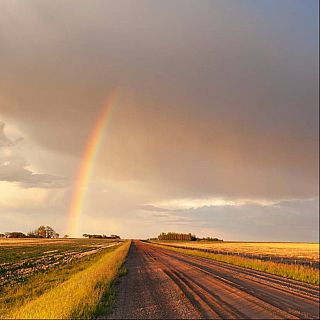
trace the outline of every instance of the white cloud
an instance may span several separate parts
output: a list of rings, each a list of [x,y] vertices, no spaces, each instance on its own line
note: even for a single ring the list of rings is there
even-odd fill
[[[32,188],[26,189],[22,192],[21,188],[16,184],[5,181],[0,181],[0,194],[2,195],[0,198],[0,208],[4,209],[13,209],[22,208],[27,206],[32,207],[45,207],[47,198],[47,193],[48,193],[47,189]]]
[[[26,188],[60,188],[65,186],[66,182],[64,178],[50,174],[36,173],[31,170],[26,159],[25,158],[21,142],[24,138],[19,138],[15,140],[12,140],[6,136],[4,129],[5,129],[5,124],[0,121],[0,181],[15,182]]]
[[[161,211],[170,210],[168,211],[183,210],[196,209],[204,207],[237,207],[244,206],[252,204],[253,205],[267,206],[276,204],[278,201],[269,200],[261,199],[233,199],[215,198],[197,199],[185,198],[183,199],[174,199],[153,203],[149,203],[143,206],[143,209],[153,211]]]

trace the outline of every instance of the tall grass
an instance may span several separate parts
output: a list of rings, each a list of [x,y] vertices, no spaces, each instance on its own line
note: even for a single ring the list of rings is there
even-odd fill
[[[0,293],[0,319],[7,319],[12,312],[12,310],[16,310],[30,301],[36,299],[41,295],[69,279],[75,274],[84,270],[98,261],[104,255],[108,252],[114,251],[117,247],[108,247],[94,254],[83,257],[79,260],[75,260],[70,263],[56,267],[46,272],[42,272],[36,273],[20,282],[13,281],[12,283],[1,288]]]
[[[13,311],[8,318],[23,319],[65,319],[76,318],[87,319],[92,318],[99,303],[102,298],[110,288],[111,284],[116,277],[127,255],[130,245],[129,241],[112,251],[102,256],[99,260],[89,267],[82,271],[75,274],[68,280],[62,283],[53,289],[46,292],[42,295],[26,304],[17,310]]]
[[[270,261],[264,261],[257,259],[253,259],[235,256],[226,255],[220,254],[214,254],[201,251],[185,249],[159,245],[160,246],[166,249],[194,256],[202,257],[243,267],[249,268],[255,270],[261,271],[272,274],[281,276],[287,278],[300,281],[311,284],[319,284],[319,271],[318,269],[305,266],[301,265],[295,265],[282,263],[278,263]]]

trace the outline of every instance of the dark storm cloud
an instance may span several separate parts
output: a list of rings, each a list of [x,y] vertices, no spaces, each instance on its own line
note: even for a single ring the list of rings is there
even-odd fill
[[[103,100],[115,85],[123,88],[123,103],[115,112],[105,148],[101,152],[102,163],[106,164],[108,175],[115,179],[140,180],[162,197],[182,197],[225,196],[278,198],[285,197],[311,197],[317,194],[318,125],[317,10],[316,2],[290,1],[257,3],[250,1],[61,1],[2,1],[0,5],[1,69],[0,81],[1,95],[1,112],[11,117],[40,144],[63,153],[79,156]]]

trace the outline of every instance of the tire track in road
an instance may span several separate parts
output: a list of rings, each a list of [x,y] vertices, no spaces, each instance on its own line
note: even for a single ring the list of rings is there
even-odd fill
[[[106,317],[100,317],[98,318],[125,319],[198,319],[203,318],[199,311],[192,305],[188,299],[181,295],[179,287],[166,275],[158,261],[158,259],[150,254],[149,250],[144,250],[140,243],[134,241],[131,246],[126,264],[129,273],[124,277],[117,288],[119,292],[117,302],[113,311]]]
[[[238,288],[235,288],[232,282],[228,281],[220,276],[213,275],[199,268],[191,268],[186,272],[182,271],[180,267],[181,279],[186,279],[206,291],[206,296],[214,296],[216,300],[213,304],[215,308],[219,308],[222,315],[221,318],[226,319],[235,319],[239,318],[243,319],[252,318],[258,319],[259,318],[267,319],[280,318],[295,319],[297,317],[290,313],[280,310],[269,303],[267,303],[260,299]],[[175,264],[174,260],[170,260],[170,269],[175,270]],[[194,293],[198,293],[200,291],[194,288]],[[201,273],[206,273],[206,277],[201,276]]]
[[[201,262],[201,267],[208,265],[210,267],[214,266],[221,269],[228,270],[232,271],[233,274],[239,274],[243,277],[246,277],[251,280],[260,283],[267,281],[269,286],[276,287],[277,289],[281,288],[284,292],[290,293],[295,292],[296,295],[305,296],[309,299],[319,300],[319,289],[317,286],[305,283],[300,282],[295,280],[289,280],[279,276],[265,273],[260,271],[245,268],[234,265],[228,264],[223,262],[219,262],[205,258],[200,257],[196,257],[197,260]],[[193,266],[198,266],[197,261],[191,262],[188,260],[189,256],[185,254],[181,254],[181,257],[175,257],[183,262],[189,263],[195,265]],[[170,256],[171,252],[164,253]],[[269,281],[272,280],[272,283]]]
[[[148,318],[165,319],[201,318],[222,319],[296,319],[319,319],[319,290],[317,286],[310,285],[268,274],[202,258],[182,254],[138,241],[133,241],[126,264],[129,271],[127,275],[123,277],[118,288],[118,299],[113,311],[107,318],[128,319],[144,319]]]
[[[177,256],[175,252],[164,250],[161,254],[168,256],[172,262],[172,258],[177,259],[181,262],[186,264],[190,264],[194,267],[200,270],[207,271],[212,277],[217,278],[222,282],[229,284],[230,288],[238,288],[239,290],[270,304],[279,309],[285,310],[293,316],[305,318],[313,318],[312,314],[316,310],[317,318],[319,314],[318,305],[319,307],[319,287],[280,277],[223,263],[201,258],[181,254]],[[281,285],[273,283],[276,281],[281,281]],[[259,277],[263,274],[264,280]],[[306,312],[310,309],[311,313]]]

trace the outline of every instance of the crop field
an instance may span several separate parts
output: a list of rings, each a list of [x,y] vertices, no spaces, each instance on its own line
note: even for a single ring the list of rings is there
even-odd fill
[[[296,265],[251,259],[235,255],[217,254],[193,249],[177,248],[176,245],[212,245],[211,243],[195,242],[165,242],[165,245],[139,241],[130,241],[99,239],[24,239],[20,240],[4,239],[0,241],[0,319],[48,319],[151,318],[167,319],[180,318],[255,318],[318,318],[319,285],[319,269],[301,265]],[[280,251],[285,244],[249,243],[261,247],[260,251],[265,255],[264,246],[269,250],[273,246]],[[116,287],[115,279],[126,274]],[[229,246],[230,243],[220,243],[215,245]],[[233,243],[243,245],[247,243]]]
[[[101,298],[105,293],[118,273],[128,251],[130,245],[129,241],[98,239],[57,239],[53,240],[35,239],[1,239],[0,244],[0,318],[63,318],[92,316]],[[54,307],[50,305],[50,298],[52,294],[60,297],[61,310],[62,314],[56,312]],[[87,302],[85,311],[79,304],[88,299],[86,292],[91,292],[91,298]],[[102,277],[104,277],[103,285],[98,285]],[[36,310],[41,310],[41,314],[32,312]],[[83,279],[91,279],[89,284]],[[69,285],[73,288],[71,293]],[[72,293],[78,298],[72,297]],[[57,296],[53,301],[57,301]]]
[[[315,243],[300,243],[272,242],[216,242],[194,241],[185,242],[181,241],[173,242],[175,241],[163,241],[161,242],[157,241],[157,243],[162,243],[168,246],[172,246],[201,249],[209,249],[229,253],[239,253],[258,256],[281,257],[291,259],[308,260],[318,262],[319,260],[319,244]]]
[[[0,288],[10,283],[23,282],[30,276],[38,272],[42,272],[63,265],[69,264],[86,256],[93,255],[106,248],[120,243],[118,241],[110,240],[96,240],[74,239],[66,240],[32,239],[28,240],[10,239],[4,239],[0,241]]]

